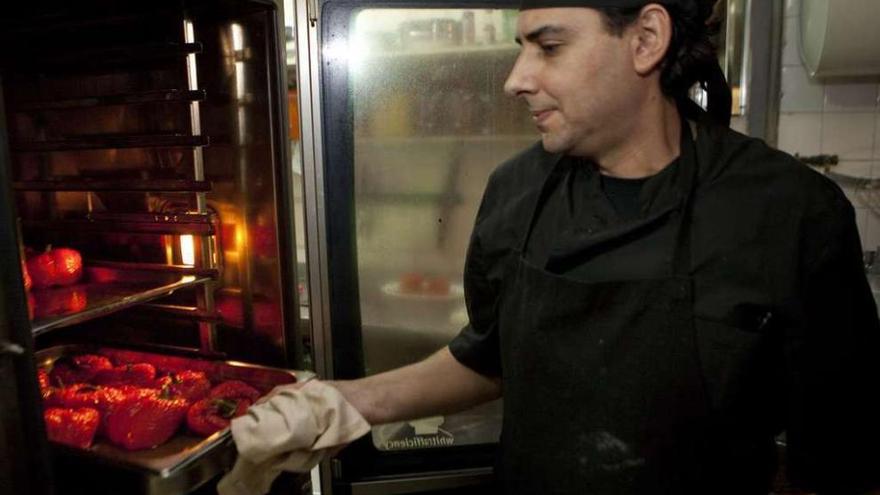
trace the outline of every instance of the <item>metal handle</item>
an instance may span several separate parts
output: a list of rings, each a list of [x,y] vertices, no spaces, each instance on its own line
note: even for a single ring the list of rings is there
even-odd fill
[[[25,354],[25,349],[21,346],[17,344],[10,342],[0,341],[0,355],[8,355],[19,356]]]
[[[817,166],[833,166],[838,165],[840,160],[838,155],[823,154],[808,156],[802,156],[798,154],[795,154],[795,158],[808,165]]]
[[[307,15],[311,26],[314,27],[316,26],[318,18],[318,0],[308,0],[307,9]]]

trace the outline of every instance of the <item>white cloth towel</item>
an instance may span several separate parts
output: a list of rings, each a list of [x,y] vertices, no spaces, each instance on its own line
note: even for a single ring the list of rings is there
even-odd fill
[[[238,452],[238,457],[232,470],[222,478],[217,488],[220,495],[263,495],[268,492],[273,481],[282,471],[299,472],[308,472],[325,458],[334,454],[343,447],[369,432],[370,426],[357,410],[348,402],[337,389],[318,380],[312,380],[303,385],[289,385],[275,388],[266,400],[251,407],[247,414],[232,421],[231,430]]]

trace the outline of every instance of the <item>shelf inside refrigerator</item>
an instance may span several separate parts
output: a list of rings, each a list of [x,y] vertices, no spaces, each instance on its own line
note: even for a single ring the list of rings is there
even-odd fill
[[[494,43],[490,44],[475,44],[471,45],[453,44],[426,44],[413,46],[398,50],[378,51],[367,52],[367,60],[399,60],[403,58],[434,56],[508,56],[516,53],[520,50],[519,46],[513,43]]]
[[[463,144],[478,147],[483,147],[489,144],[499,143],[503,144],[512,143],[525,146],[533,143],[540,137],[536,134],[532,133],[486,134],[430,134],[420,135],[415,133],[411,135],[367,136],[356,136],[357,144],[370,147],[383,148],[390,146],[415,147],[422,147],[427,145],[448,146],[452,144]]]
[[[197,286],[212,280],[210,277],[161,273],[118,272],[109,268],[86,268],[90,275],[87,282],[65,287],[34,289],[29,293],[28,300],[33,313],[32,332],[37,336],[53,330],[88,321],[146,302],[168,295],[180,289]]]

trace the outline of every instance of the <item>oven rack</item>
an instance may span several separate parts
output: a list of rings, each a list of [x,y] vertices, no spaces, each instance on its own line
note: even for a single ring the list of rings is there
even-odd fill
[[[131,105],[157,103],[188,102],[203,101],[207,98],[204,90],[192,90],[167,89],[165,90],[155,90],[116,94],[87,96],[76,98],[53,100],[38,100],[18,102],[12,102],[11,111],[15,112],[74,109],[121,105]]]
[[[197,42],[158,42],[105,48],[66,48],[56,46],[22,50],[4,64],[20,72],[35,71],[45,73],[62,70],[66,73],[122,65],[142,64],[146,62],[185,57],[201,53],[204,45]]]
[[[68,230],[75,229],[86,232],[118,232],[148,234],[187,235],[210,236],[216,233],[215,225],[217,219],[213,214],[183,213],[168,214],[162,213],[106,213],[94,212],[83,218],[78,218],[55,220],[28,220],[21,223],[27,229],[56,230]]]
[[[84,265],[92,267],[97,267],[125,271],[131,270],[138,271],[176,274],[210,278],[215,280],[219,277],[220,271],[215,268],[205,268],[188,265],[172,265],[156,263],[128,262],[90,259],[84,261]]]
[[[104,191],[115,192],[210,192],[212,188],[212,183],[208,181],[200,181],[181,179],[151,179],[134,181],[130,180],[113,180],[84,178],[78,176],[74,178],[54,178],[49,180],[29,181],[18,181],[13,183],[13,189],[17,191],[75,191],[90,192]]]
[[[82,176],[70,177],[49,175],[47,166],[52,156],[39,156],[40,175],[12,183],[14,190],[38,192],[50,204],[59,197],[54,192],[169,193],[186,208],[185,213],[93,212],[91,195],[87,197],[88,213],[83,212],[74,217],[58,217],[58,211],[50,207],[47,218],[22,220],[20,225],[25,232],[48,230],[93,233],[122,233],[179,236],[192,236],[193,259],[183,266],[173,249],[166,249],[166,263],[129,261],[86,260],[87,283],[68,288],[33,290],[32,298],[46,302],[39,310],[52,309],[48,315],[34,315],[32,330],[38,335],[53,329],[83,322],[126,308],[140,306],[185,287],[195,288],[195,300],[192,307],[152,304],[148,310],[198,322],[200,352],[211,352],[216,346],[216,321],[213,293],[221,272],[217,254],[218,219],[208,206],[208,195],[214,188],[206,177],[203,148],[212,144],[212,137],[202,133],[201,104],[207,100],[206,90],[199,85],[197,64],[204,47],[196,38],[193,22],[184,13],[179,19],[180,39],[158,39],[166,34],[161,29],[135,34],[152,38],[110,43],[90,35],[86,19],[81,31],[61,24],[56,28],[74,34],[70,43],[53,43],[51,39],[36,39],[7,54],[1,64],[19,77],[69,77],[84,74],[103,76],[123,72],[159,71],[165,77],[180,77],[176,82],[163,80],[162,86],[129,90],[123,87],[104,93],[88,87],[85,93],[58,94],[58,99],[44,93],[13,104],[10,111],[32,115],[38,127],[47,127],[40,113],[110,106],[182,104],[188,106],[189,126],[165,131],[139,133],[107,128],[104,134],[63,134],[39,129],[36,135],[9,145],[15,155],[127,148],[177,148],[192,154],[192,174],[168,176],[156,179]],[[52,297],[60,301],[79,298],[88,302],[69,305],[51,303]],[[154,13],[157,7],[130,21],[139,25]],[[177,197],[177,193],[187,194],[187,201]]]
[[[202,135],[192,135],[176,133],[166,134],[124,134],[102,135],[81,135],[52,140],[11,143],[10,147],[12,152],[41,152],[74,151],[98,149],[146,148],[204,147],[210,145],[210,137]]]
[[[112,282],[91,282],[67,287],[43,289],[33,289],[31,293],[33,300],[35,317],[31,327],[35,337],[52,330],[81,323],[169,295],[177,290],[204,285],[212,280],[210,277],[199,277],[195,276],[171,277],[163,274],[152,279],[141,277],[138,281]]]
[[[205,311],[197,307],[170,304],[150,303],[140,305],[135,309],[142,313],[150,313],[163,316],[170,316],[179,319],[189,320],[194,322],[218,324],[222,322],[222,319],[218,313]]]

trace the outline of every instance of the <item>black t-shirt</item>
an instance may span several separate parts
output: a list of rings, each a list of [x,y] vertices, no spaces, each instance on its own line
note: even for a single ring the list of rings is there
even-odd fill
[[[639,215],[641,210],[639,200],[640,193],[644,184],[649,180],[649,177],[633,179],[625,178],[618,178],[605,175],[601,175],[601,186],[606,196],[620,217],[624,220],[631,220],[636,219]]]

